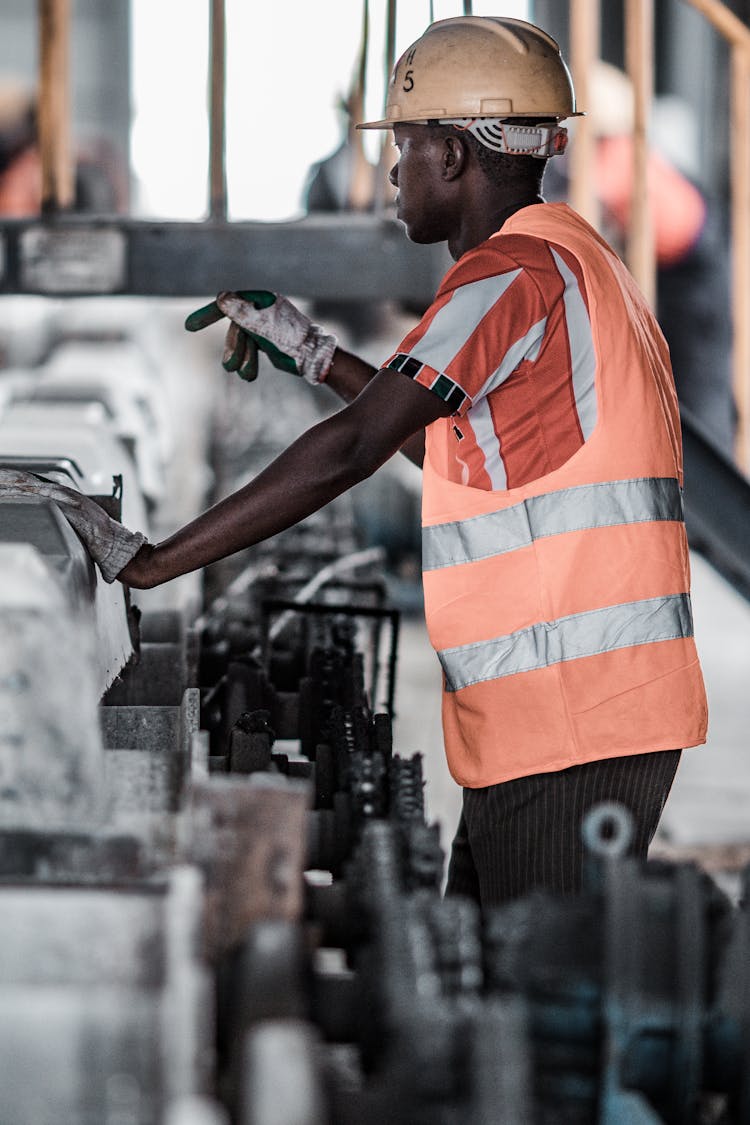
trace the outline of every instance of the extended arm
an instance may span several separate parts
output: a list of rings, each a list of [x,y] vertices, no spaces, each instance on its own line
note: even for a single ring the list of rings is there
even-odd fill
[[[117,577],[135,588],[152,587],[209,564],[263,540],[299,522],[372,473],[426,425],[450,412],[443,402],[432,393],[399,374],[384,369],[366,381],[365,387],[347,407],[307,431],[252,481],[158,545],[144,545]],[[349,382],[344,370],[356,378],[358,359],[342,366],[342,381]]]

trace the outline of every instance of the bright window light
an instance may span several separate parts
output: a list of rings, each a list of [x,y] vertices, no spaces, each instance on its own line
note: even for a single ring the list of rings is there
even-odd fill
[[[207,207],[208,127],[207,98],[208,54],[208,0],[181,0],[177,19],[175,5],[151,0],[133,0],[131,7],[132,49],[131,58],[133,121],[131,131],[131,164],[134,178],[133,211],[140,216],[187,219],[204,218]]]
[[[341,105],[352,87],[361,45],[362,5],[353,0],[325,0],[317,5],[305,0],[278,0],[268,5],[226,0],[227,49],[226,156],[229,218],[252,220],[285,220],[304,213],[303,196],[311,165],[333,153],[346,137],[346,118]],[[132,40],[133,121],[130,152],[134,178],[134,212],[142,217],[204,219],[208,209],[208,88],[209,0],[181,0],[176,34],[174,5],[151,0],[131,0]],[[385,91],[385,37],[387,0],[371,0],[365,114],[370,119],[382,115]],[[435,20],[463,14],[460,0],[404,0],[397,6],[396,57],[426,29],[432,9]],[[474,13],[528,18],[528,2],[481,2],[473,4]],[[366,156],[375,163],[387,134],[369,133],[364,138]]]

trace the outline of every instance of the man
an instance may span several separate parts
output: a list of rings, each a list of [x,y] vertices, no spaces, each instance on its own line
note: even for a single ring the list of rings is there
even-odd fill
[[[231,320],[224,363],[230,371],[251,367],[256,346],[267,352],[275,366],[329,386],[350,405],[303,435],[255,479],[156,547],[109,521],[78,495],[16,475],[5,480],[7,491],[35,490],[59,500],[106,575],[140,588],[153,586],[260,541],[303,519],[401,451],[424,467],[424,578],[427,625],[445,675],[443,718],[447,757],[453,776],[464,788],[464,811],[450,862],[448,892],[473,894],[486,908],[539,886],[566,893],[578,888],[581,869],[580,821],[591,806],[607,799],[626,805],[634,818],[633,852],[645,856],[674,776],[681,748],[705,741],[706,704],[690,616],[688,553],[680,502],[681,454],[676,398],[664,339],[624,265],[587,224],[564,204],[546,205],[540,192],[547,157],[565,148],[560,121],[576,113],[570,77],[555,42],[533,25],[513,19],[464,17],[435,23],[398,61],[390,84],[385,119],[363,127],[393,128],[399,159],[391,173],[399,215],[412,241],[446,241],[454,260],[429,311],[378,372],[351,355],[285,299],[267,293],[218,295],[217,306]]]

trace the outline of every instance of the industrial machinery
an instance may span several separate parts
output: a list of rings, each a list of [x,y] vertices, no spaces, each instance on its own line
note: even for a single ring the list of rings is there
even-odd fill
[[[234,577],[199,612],[132,600],[122,585],[101,583],[71,530],[51,503],[4,501],[2,514],[1,855],[0,1119],[10,1125],[128,1120],[143,1125],[444,1123],[744,1125],[750,1118],[747,1084],[749,930],[744,894],[737,905],[691,864],[640,864],[626,858],[629,823],[619,807],[597,809],[586,824],[589,859],[586,886],[576,899],[537,894],[481,917],[471,901],[441,898],[444,857],[438,832],[425,813],[421,755],[402,756],[392,737],[400,616],[389,602],[382,550],[361,547],[345,500],[236,560]],[[10,404],[0,419],[0,458],[93,492],[105,478],[91,448],[122,478],[121,494],[101,498],[113,510],[148,523],[132,449],[103,422],[100,400],[66,403],[58,396]],[[238,452],[213,443],[213,480],[236,477]],[[118,619],[127,637],[115,666],[107,648]],[[110,615],[99,628],[102,598]]]

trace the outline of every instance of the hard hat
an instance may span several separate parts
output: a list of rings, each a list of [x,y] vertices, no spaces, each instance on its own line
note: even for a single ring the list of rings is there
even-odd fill
[[[385,117],[381,120],[359,124],[357,128],[372,129],[391,128],[397,124],[458,120],[532,118],[547,121],[559,121],[577,114],[571,77],[555,40],[539,28],[525,21],[501,17],[462,16],[435,22],[402,54],[395,67],[388,88]]]

